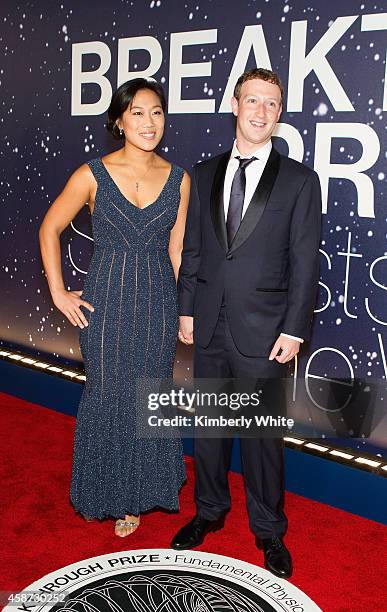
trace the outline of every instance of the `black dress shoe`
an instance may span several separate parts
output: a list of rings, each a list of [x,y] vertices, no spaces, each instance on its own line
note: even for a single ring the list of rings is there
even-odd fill
[[[172,540],[171,547],[176,550],[184,550],[193,548],[202,544],[206,535],[210,532],[216,531],[220,529],[224,526],[224,516],[216,520],[210,520],[203,518],[196,514],[195,517],[178,532]]]
[[[265,563],[264,564],[267,569],[280,578],[289,578],[292,574],[292,562],[291,555],[280,537],[272,537],[274,538],[262,539]]]

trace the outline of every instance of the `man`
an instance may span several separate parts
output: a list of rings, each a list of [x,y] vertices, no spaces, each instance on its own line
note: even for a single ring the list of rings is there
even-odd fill
[[[278,74],[264,69],[255,69],[244,73],[237,82],[231,103],[236,122],[236,138],[232,150],[195,166],[193,170],[190,202],[178,286],[180,317],[179,339],[188,345],[194,341],[194,378],[281,378],[286,376],[287,363],[298,353],[301,342],[308,339],[318,284],[321,195],[317,174],[302,164],[278,154],[271,144],[271,137],[281,113],[283,89]],[[282,438],[254,439],[241,439],[241,450],[250,526],[263,545],[266,567],[279,577],[289,577],[292,572],[291,556],[282,539],[287,527],[284,506]],[[193,520],[181,529],[172,541],[172,547],[181,550],[194,547],[202,543],[207,533],[221,528],[231,504],[227,478],[232,438],[218,439],[197,439],[195,445],[196,482],[195,495],[197,513]]]

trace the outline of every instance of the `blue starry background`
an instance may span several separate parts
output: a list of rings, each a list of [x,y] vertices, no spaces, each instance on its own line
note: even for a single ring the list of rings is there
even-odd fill
[[[291,23],[307,19],[307,52],[315,45],[336,18],[347,15],[360,16],[326,56],[356,111],[336,112],[314,72],[305,79],[303,112],[288,112],[285,103],[281,121],[295,127],[302,136],[305,151],[304,162],[313,168],[316,123],[357,122],[372,126],[382,147],[376,164],[366,172],[374,185],[375,219],[358,216],[356,187],[348,180],[330,179],[327,212],[323,219],[321,282],[313,338],[300,362],[298,376],[302,376],[311,354],[321,348],[333,347],[338,352],[322,351],[314,357],[309,372],[325,378],[349,377],[349,361],[357,378],[378,384],[385,379],[387,347],[387,287],[386,122],[382,107],[386,50],[386,31],[361,32],[361,15],[387,12],[386,4],[340,0],[335,2],[278,0],[240,1],[201,0],[191,1],[163,0],[95,2],[46,0],[18,2],[2,0],[0,11],[0,130],[1,298],[0,305],[0,336],[3,344],[70,365],[81,361],[77,332],[53,306],[43,272],[38,243],[38,228],[48,208],[74,170],[85,161],[105,154],[118,146],[105,129],[106,116],[71,116],[71,44],[99,40],[111,48],[112,62],[106,75],[115,90],[117,82],[117,48],[120,37],[155,36],[162,47],[163,63],[155,76],[168,90],[170,33],[218,28],[217,43],[187,46],[183,54],[184,63],[212,61],[212,76],[183,79],[182,94],[184,98],[216,98],[216,114],[169,114],[160,153],[190,171],[193,164],[230,148],[235,128],[231,113],[217,113],[244,28],[248,25],[262,25],[273,70],[279,71],[287,91]],[[61,237],[65,286],[74,290],[82,289],[93,246],[89,214],[86,206]],[[352,163],[362,155],[362,147],[355,139],[334,139],[330,160],[335,163]],[[379,390],[375,401],[377,423],[357,445],[384,447],[380,417],[387,400]],[[344,310],[344,287],[347,257],[338,255],[347,251],[349,231],[351,235],[351,253],[362,257],[350,257],[347,315]],[[148,53],[139,50],[130,54],[130,70],[143,70],[149,63]],[[190,376],[190,353],[180,346],[177,360],[184,376]],[[100,88],[89,84],[82,89],[82,102],[96,102]],[[96,70],[100,61],[95,55],[84,56],[83,70]],[[370,266],[379,257],[373,275],[382,288],[370,281]],[[281,152],[288,153],[285,141],[277,137],[275,144]],[[380,323],[371,319],[364,305],[368,297],[370,308]],[[256,66],[252,51],[246,67]]]

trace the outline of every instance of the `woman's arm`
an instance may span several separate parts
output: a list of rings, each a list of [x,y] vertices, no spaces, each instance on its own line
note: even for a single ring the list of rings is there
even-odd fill
[[[84,205],[94,199],[96,184],[95,180],[87,164],[83,164],[70,178],[62,192],[53,203],[46,214],[39,230],[39,236],[42,259],[51,295],[55,305],[69,320],[75,326],[79,325],[82,329],[88,323],[80,309],[81,304],[93,312],[93,307],[80,298],[81,292],[67,291],[64,285],[61,266],[60,235],[75,217]]]
[[[187,172],[184,173],[180,189],[180,195],[181,197],[176,222],[170,234],[169,249],[169,254],[173,268],[176,281],[177,282],[179,270],[181,262],[181,258],[187,213],[190,189],[190,178]]]

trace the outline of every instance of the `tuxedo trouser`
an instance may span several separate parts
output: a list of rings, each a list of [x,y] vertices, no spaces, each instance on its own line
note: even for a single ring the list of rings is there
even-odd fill
[[[253,532],[260,538],[269,538],[283,535],[287,528],[287,520],[284,510],[284,479],[283,442],[282,437],[270,438],[240,438],[243,474],[250,525]],[[210,344],[205,348],[195,344],[194,363],[194,378],[246,378],[250,379],[285,378],[287,366],[280,364],[275,360],[271,361],[266,357],[247,357],[239,352],[232,337],[227,318],[226,306],[222,305],[216,327]],[[195,466],[196,470],[195,499],[198,515],[209,520],[216,520],[229,510],[231,504],[228,477],[233,439],[229,437],[217,438],[196,437],[195,442]]]

